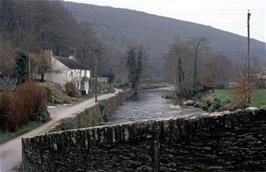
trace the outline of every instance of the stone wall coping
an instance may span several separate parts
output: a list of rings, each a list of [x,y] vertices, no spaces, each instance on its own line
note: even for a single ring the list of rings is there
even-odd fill
[[[123,123],[107,125],[103,125],[85,128],[74,129],[61,131],[53,132],[45,134],[42,134],[26,138],[22,138],[24,141],[32,139],[39,137],[51,136],[65,133],[81,131],[86,131],[102,129],[106,129],[111,128],[118,127],[133,126],[131,125],[143,127],[144,126],[148,126],[149,124],[153,124],[157,122],[162,122],[164,123],[168,121],[178,120],[187,121],[193,121],[198,120],[204,118],[213,118],[225,116],[230,115],[237,115],[242,113],[245,112],[251,113],[255,115],[256,113],[257,112],[261,110],[266,112],[266,108],[262,108],[260,109],[252,107],[249,107],[245,109],[238,109],[234,111],[227,111],[208,113],[192,113],[180,116],[171,117],[165,118],[161,118],[145,119],[137,121],[123,122]]]

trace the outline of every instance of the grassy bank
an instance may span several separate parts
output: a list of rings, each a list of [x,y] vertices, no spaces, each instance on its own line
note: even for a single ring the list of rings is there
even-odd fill
[[[236,100],[236,96],[234,90],[230,89],[215,89],[214,92],[209,92],[204,94],[200,94],[195,97],[194,96],[194,100],[192,104],[196,107],[202,108],[203,109],[209,112],[222,111],[229,110],[233,110],[238,108],[238,101]],[[260,108],[265,108],[266,106],[266,89],[257,89],[255,95],[252,97],[251,102],[248,106],[250,106]]]
[[[251,102],[250,106],[261,107],[266,107],[266,89],[258,89],[257,88],[256,93],[252,99]],[[233,90],[225,89],[215,89],[214,94],[215,97],[219,98],[225,102],[233,102],[235,98],[234,92]]]
[[[40,122],[34,121],[32,122],[31,122],[27,124],[23,125],[14,132],[9,132],[11,131],[6,132],[0,131],[0,144],[2,144],[18,136],[23,134],[36,128],[42,125],[43,123],[44,125],[44,122]]]

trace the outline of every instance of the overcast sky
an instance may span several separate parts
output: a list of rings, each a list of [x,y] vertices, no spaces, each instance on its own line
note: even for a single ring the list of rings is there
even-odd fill
[[[153,14],[170,17],[183,20],[207,25],[227,31],[239,34],[245,36],[247,35],[247,10],[250,9],[251,15],[251,37],[257,39],[261,41],[266,42],[266,4],[266,0],[66,0],[69,1],[77,2],[105,6],[110,6],[114,7],[131,9],[139,11],[142,11]]]

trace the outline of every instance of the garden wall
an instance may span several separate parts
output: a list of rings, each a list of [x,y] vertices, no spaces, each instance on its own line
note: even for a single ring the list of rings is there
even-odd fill
[[[266,109],[248,109],[231,112],[209,113],[194,115],[190,115],[168,119],[142,121],[106,126],[102,126],[52,133],[31,138],[26,138],[22,139],[23,151],[23,169],[28,172],[47,171],[266,171]]]

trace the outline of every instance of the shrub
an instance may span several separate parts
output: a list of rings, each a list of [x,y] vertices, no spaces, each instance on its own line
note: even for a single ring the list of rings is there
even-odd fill
[[[102,115],[103,113],[106,109],[108,106],[108,101],[106,100],[101,100],[99,103],[99,108]]]
[[[9,123],[10,113],[13,108],[14,108],[13,103],[13,94],[10,92],[2,92],[4,93],[0,93],[0,124],[1,130],[7,130],[5,129],[9,128],[10,122]]]
[[[211,103],[211,105],[210,105],[208,110],[211,112],[218,111],[222,108],[223,104],[221,100],[222,99],[216,98],[215,97]]]
[[[68,96],[73,97],[77,96],[77,90],[76,86],[74,82],[67,82],[66,85],[66,92]]]
[[[28,81],[18,87],[15,92],[15,96],[20,98],[15,100],[17,100],[16,105],[18,106],[17,111],[24,115],[25,119],[26,120],[30,119],[33,120],[32,118],[32,114],[35,113],[40,113],[45,109],[46,103],[46,98],[45,94],[39,86],[32,81]]]
[[[59,131],[68,130],[74,128],[74,127],[72,123],[73,119],[71,118],[66,118],[62,120],[58,126],[56,126],[55,131]]]
[[[3,120],[1,120],[4,124],[0,126],[3,126],[2,130],[7,130],[7,129],[12,131],[16,129],[17,127],[30,121],[45,121],[49,119],[49,115],[46,108],[46,99],[44,94],[41,88],[33,82],[32,81],[28,81],[22,84],[23,85],[18,86],[15,92],[4,93],[1,95],[0,102],[0,108],[1,118],[3,118]]]
[[[238,81],[234,89],[234,90],[236,94],[236,101],[237,105],[236,106],[240,108],[244,108],[248,106],[252,97],[253,96],[254,96],[256,89],[255,85],[248,81],[243,79],[243,80]]]
[[[86,95],[86,90],[81,90],[81,95],[84,96]]]

